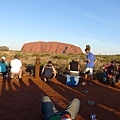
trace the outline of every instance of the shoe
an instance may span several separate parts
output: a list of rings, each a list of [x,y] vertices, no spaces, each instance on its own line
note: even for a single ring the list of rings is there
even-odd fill
[[[46,80],[48,79],[44,78],[44,82],[48,81]]]
[[[83,92],[82,90],[82,93],[87,94],[88,92],[88,90],[84,90]]]
[[[19,80],[22,80],[22,78],[19,78]]]
[[[85,84],[86,86],[86,82],[85,82],[80,83],[84,86]]]
[[[51,83],[51,79],[48,79],[48,82]]]
[[[92,86],[92,82],[90,82],[89,85]]]

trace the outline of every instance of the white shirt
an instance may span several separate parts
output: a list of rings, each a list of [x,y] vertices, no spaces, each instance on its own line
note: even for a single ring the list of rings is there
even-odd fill
[[[11,60],[11,64],[10,62],[11,68],[11,72],[14,73],[19,73],[20,70],[22,66],[22,62],[18,59]]]

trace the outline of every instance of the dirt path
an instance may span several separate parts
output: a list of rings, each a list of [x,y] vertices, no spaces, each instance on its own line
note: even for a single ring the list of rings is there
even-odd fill
[[[65,85],[65,78],[61,76],[58,76],[56,80],[55,78],[51,84],[47,84],[43,82],[39,79],[40,80],[33,78],[23,77],[23,81],[19,82],[15,81],[5,80],[4,81],[0,79],[0,120],[43,120],[43,117],[40,109],[41,105],[41,99],[43,95],[47,95],[51,97],[51,98],[54,102],[56,107],[60,110],[61,110],[66,107],[66,106],[72,98],[76,97],[80,99],[81,103],[81,105],[79,113],[77,117],[77,120],[90,120],[90,114],[94,114],[93,113],[97,114],[98,118],[98,120],[119,120],[120,118],[120,89],[115,88],[107,86],[104,85],[96,81],[94,81],[93,86],[81,86],[80,84],[76,87],[69,87]],[[92,100],[98,104],[91,106],[88,104],[88,100]],[[86,94],[83,93],[84,90],[88,90],[88,93]]]

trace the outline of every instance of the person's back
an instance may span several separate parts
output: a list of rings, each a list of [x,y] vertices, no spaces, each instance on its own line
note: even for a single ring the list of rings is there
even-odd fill
[[[10,63],[11,71],[11,79],[13,79],[15,75],[18,75],[20,81],[21,79],[22,81],[22,64],[21,60],[17,59],[20,58],[16,55],[15,54],[13,61],[12,59]]]
[[[50,82],[52,81],[50,80],[56,76],[56,71],[53,65],[52,66],[52,61],[48,61],[47,65],[44,66],[42,70],[42,73],[41,74],[44,79],[44,83],[45,82],[48,80]]]
[[[77,76],[79,76],[79,63],[73,59],[69,64],[68,68],[70,75]]]
[[[0,62],[0,72],[6,72],[7,70],[7,64],[8,66],[7,62]]]
[[[73,61],[69,63],[70,67],[70,70],[73,71],[78,71],[79,67],[78,68],[79,64],[77,61]]]
[[[43,77],[44,76],[46,78],[51,78],[53,74],[53,70],[51,65],[46,65],[44,69]]]
[[[1,56],[0,67],[0,73],[2,73],[2,77],[5,78],[7,77],[8,69],[8,62],[6,62],[6,58],[3,56],[2,58]]]
[[[11,68],[11,72],[16,73],[18,73],[20,71],[22,64],[22,62],[18,59],[14,59],[10,61],[12,62],[10,64]]]

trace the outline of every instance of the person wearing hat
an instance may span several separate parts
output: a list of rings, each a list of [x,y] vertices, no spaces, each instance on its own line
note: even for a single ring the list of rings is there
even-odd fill
[[[18,59],[20,58],[16,55],[15,54],[13,61],[12,59],[10,63],[11,71],[10,69],[11,75],[11,79],[13,79],[14,75],[18,75],[19,76],[19,80],[22,80],[22,64],[21,60]]]
[[[6,61],[6,57],[2,56],[1,58],[0,65],[0,72],[2,75],[3,79],[6,79],[8,72],[8,63]]]
[[[92,85],[93,73],[93,69],[96,62],[97,61],[94,55],[92,55],[94,54],[90,52],[90,45],[86,45],[85,51],[86,53],[86,61],[85,59],[86,65],[86,69],[84,71],[84,76],[85,74],[84,78],[84,82],[83,80],[82,85],[86,85],[87,81],[89,85]]]
[[[43,96],[42,101],[42,103],[41,110],[44,116],[45,120],[75,120],[76,117],[79,111],[80,104],[80,100],[78,98],[74,98],[62,112],[59,112],[55,107],[52,101],[49,97],[50,96]]]

